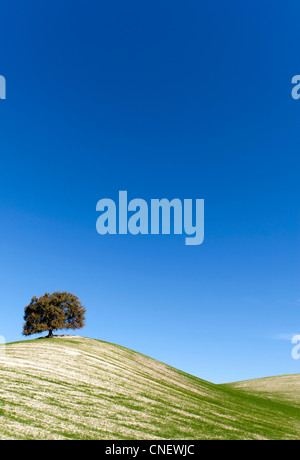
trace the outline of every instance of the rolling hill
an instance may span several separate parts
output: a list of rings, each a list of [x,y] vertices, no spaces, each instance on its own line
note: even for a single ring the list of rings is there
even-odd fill
[[[300,374],[292,374],[290,375],[286,375],[262,378],[244,381],[236,382],[224,385],[224,387],[235,389],[254,395],[270,399],[297,407],[300,407]]]
[[[281,387],[278,393],[276,381],[272,390],[273,380],[265,384],[261,380],[254,384],[242,382],[229,385],[216,385],[192,376],[146,356],[120,346],[88,338],[67,336],[59,338],[24,341],[6,345],[6,356],[0,358],[0,439],[7,439],[298,439],[300,434],[300,418],[299,399],[287,388],[290,382],[297,387],[297,377],[290,376],[286,382],[278,377]]]

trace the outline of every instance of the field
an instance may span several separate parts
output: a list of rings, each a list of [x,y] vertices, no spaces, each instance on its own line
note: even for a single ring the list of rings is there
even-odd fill
[[[6,345],[6,355],[0,358],[0,439],[298,439],[300,434],[300,376],[274,377],[225,385],[216,385],[187,374],[148,357],[120,346],[88,338],[67,336],[61,338],[29,340]]]

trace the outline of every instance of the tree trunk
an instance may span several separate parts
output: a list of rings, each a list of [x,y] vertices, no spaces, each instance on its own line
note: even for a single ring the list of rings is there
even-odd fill
[[[47,337],[48,338],[53,338],[53,333],[52,332],[54,331],[50,330],[49,329],[49,333]]]

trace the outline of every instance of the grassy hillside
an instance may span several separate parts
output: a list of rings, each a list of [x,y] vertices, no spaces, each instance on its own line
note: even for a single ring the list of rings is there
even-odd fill
[[[254,395],[270,399],[291,405],[291,406],[300,407],[300,374],[294,374],[292,375],[286,375],[262,378],[245,381],[235,382],[228,385],[224,385],[224,387],[235,389]]]
[[[300,434],[300,409],[286,401],[277,401],[255,395],[245,393],[238,388],[215,385],[184,373],[143,355],[116,345],[80,337],[66,337],[61,338],[26,341],[6,345],[6,357],[0,357],[0,439],[7,439],[156,439],[278,439],[283,438],[298,439]]]

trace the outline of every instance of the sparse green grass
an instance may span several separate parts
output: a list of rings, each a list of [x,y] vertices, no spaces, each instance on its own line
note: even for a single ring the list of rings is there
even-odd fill
[[[7,439],[296,439],[300,436],[300,393],[294,394],[298,376],[285,381],[280,392],[268,389],[273,380],[263,383],[263,392],[258,383],[261,379],[254,384],[242,382],[229,385],[214,385],[121,346],[82,337],[66,337],[44,340],[33,340],[13,343],[6,346],[6,358],[0,358],[0,439]]]
[[[296,408],[300,408],[300,374],[291,374],[289,375],[285,375],[261,378],[238,382],[222,385],[223,388],[230,388],[236,391],[239,391],[244,394],[245,393],[256,396],[262,397],[265,399],[284,404]]]

